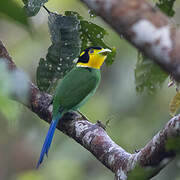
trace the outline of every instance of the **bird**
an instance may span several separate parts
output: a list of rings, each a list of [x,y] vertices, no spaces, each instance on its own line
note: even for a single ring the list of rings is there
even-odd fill
[[[100,69],[108,54],[112,50],[98,46],[91,46],[82,51],[82,52],[78,58],[75,67],[68,73],[64,77],[58,84],[56,87],[55,92],[53,96],[53,103],[52,120],[44,142],[40,155],[36,168],[38,168],[43,161],[45,154],[48,158],[48,152],[51,145],[55,130],[60,118],[66,113],[73,110],[75,111],[85,104],[86,101],[94,94],[98,87],[101,79]]]

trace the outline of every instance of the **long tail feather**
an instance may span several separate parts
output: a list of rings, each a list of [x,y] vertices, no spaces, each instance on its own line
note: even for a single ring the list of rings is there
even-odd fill
[[[39,160],[36,167],[37,169],[43,161],[43,160],[45,153],[47,157],[48,155],[48,153],[50,146],[51,145],[55,130],[59,120],[61,116],[60,112],[56,117],[52,119],[49,129],[44,142],[41,152]]]

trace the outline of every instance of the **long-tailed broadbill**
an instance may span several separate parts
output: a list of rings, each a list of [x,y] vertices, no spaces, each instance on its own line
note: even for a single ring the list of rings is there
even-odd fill
[[[101,79],[100,68],[105,60],[107,56],[107,54],[112,51],[109,49],[105,49],[101,47],[89,47],[82,52],[79,57],[75,67],[67,74],[57,86],[53,97],[53,114],[51,123],[43,145],[38,163],[37,164],[37,169],[42,162],[45,154],[48,155],[48,153],[54,134],[57,125],[60,118],[66,113],[71,110],[76,110],[82,106],[95,92],[99,84]]]

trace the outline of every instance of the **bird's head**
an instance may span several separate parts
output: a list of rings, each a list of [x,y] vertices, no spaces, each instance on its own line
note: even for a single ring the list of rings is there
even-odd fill
[[[77,62],[77,67],[88,67],[97,69],[101,69],[100,68],[105,60],[107,56],[107,54],[111,52],[111,50],[109,49],[105,49],[101,47],[92,47],[94,46],[90,47],[84,50],[80,55]]]

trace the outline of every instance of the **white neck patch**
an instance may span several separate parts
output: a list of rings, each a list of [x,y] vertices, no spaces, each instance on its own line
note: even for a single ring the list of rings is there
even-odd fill
[[[90,67],[86,65],[83,65],[77,64],[76,67]]]

